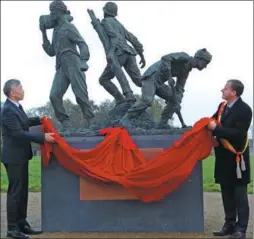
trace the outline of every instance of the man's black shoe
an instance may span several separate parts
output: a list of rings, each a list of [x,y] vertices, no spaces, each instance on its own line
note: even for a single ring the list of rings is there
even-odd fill
[[[236,231],[237,232],[234,232],[231,236],[230,234],[229,238],[240,239],[245,239],[246,237],[245,233]]]
[[[39,230],[35,230],[30,227],[26,225],[22,227],[20,229],[21,233],[22,232],[29,235],[35,235],[40,234],[43,232]]]
[[[25,234],[20,231],[21,230],[16,229],[14,230],[9,230],[7,233],[7,237],[17,239],[29,239],[29,237]]]
[[[213,235],[216,236],[225,236],[233,234],[235,230],[233,225],[229,226],[223,226],[221,230],[219,231],[217,231],[213,232]]]

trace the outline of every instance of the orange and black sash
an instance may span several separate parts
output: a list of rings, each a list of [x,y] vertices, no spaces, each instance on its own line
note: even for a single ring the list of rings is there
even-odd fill
[[[244,159],[243,154],[247,148],[247,147],[249,143],[248,137],[247,135],[246,140],[243,150],[239,152],[238,153],[230,143],[228,140],[224,139],[220,139],[221,142],[224,147],[233,153],[236,154],[236,158],[237,168],[236,172],[237,174],[237,178],[242,178],[241,170],[242,168],[242,171],[245,171],[246,169],[245,163]],[[227,104],[227,102],[223,102],[220,107],[218,113],[217,121],[220,122],[221,122],[222,112],[223,114],[224,109]],[[241,163],[241,168],[240,167],[240,161]]]

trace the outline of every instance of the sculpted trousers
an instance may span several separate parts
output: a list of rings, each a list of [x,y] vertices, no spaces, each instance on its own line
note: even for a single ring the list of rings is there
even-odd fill
[[[147,108],[151,106],[155,96],[156,95],[168,102],[171,95],[171,89],[168,85],[164,84],[159,84],[157,79],[160,77],[158,72],[157,72],[143,80],[142,81],[142,94],[141,99],[140,101],[135,103],[128,111],[128,116],[131,118],[136,117],[143,113]]]
[[[134,83],[136,85],[140,87],[141,85],[141,74],[137,64],[135,56],[126,53],[115,57],[115,64],[110,64],[108,63],[102,74],[99,79],[99,83],[103,86],[106,91],[114,97],[116,101],[120,101],[124,99],[123,95],[131,94],[133,93],[131,89],[128,81],[123,71],[122,66],[128,74]],[[120,85],[122,90],[123,96],[119,91],[115,84],[111,81],[115,76],[119,82]]]
[[[67,54],[63,56],[62,54],[60,67],[58,68],[53,81],[51,90],[50,95],[50,100],[54,109],[55,114],[57,119],[62,123],[69,120],[69,117],[63,105],[63,97],[67,90],[70,84],[75,97],[77,103],[80,107],[84,118],[88,120],[94,117],[91,107],[89,103],[89,99],[87,90],[86,79],[85,73],[80,70],[80,66],[81,62],[79,57],[73,54]]]

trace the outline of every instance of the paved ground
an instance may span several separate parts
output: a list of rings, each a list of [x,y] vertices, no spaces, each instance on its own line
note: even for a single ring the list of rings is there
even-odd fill
[[[205,219],[205,234],[179,234],[157,233],[92,233],[74,233],[70,234],[66,233],[53,233],[51,234],[45,233],[36,238],[182,238],[212,238],[212,231],[221,227],[224,219],[224,215],[221,201],[221,197],[219,193],[204,193]],[[40,218],[41,213],[40,204],[40,193],[30,193],[29,198],[28,219],[31,225],[36,228],[40,228],[41,221]],[[5,238],[6,232],[6,194],[1,193],[1,238]],[[253,238],[253,195],[249,195],[250,209],[250,217],[249,226],[247,234],[247,238]]]

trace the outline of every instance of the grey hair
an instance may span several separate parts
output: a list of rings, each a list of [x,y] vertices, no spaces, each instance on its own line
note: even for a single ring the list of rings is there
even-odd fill
[[[15,79],[11,79],[7,81],[6,81],[3,88],[3,91],[6,96],[9,97],[9,95],[12,89],[15,87],[19,86],[21,83],[19,80]]]

